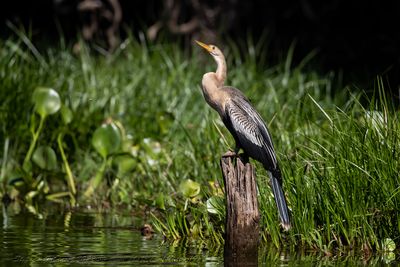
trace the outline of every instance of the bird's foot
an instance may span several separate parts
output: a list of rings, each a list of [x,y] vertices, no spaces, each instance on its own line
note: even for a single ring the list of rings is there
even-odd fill
[[[291,228],[291,224],[289,223],[281,223],[281,226],[285,232],[289,231]]]
[[[236,151],[232,151],[230,150],[228,151],[222,155],[223,158],[238,157],[238,153]]]

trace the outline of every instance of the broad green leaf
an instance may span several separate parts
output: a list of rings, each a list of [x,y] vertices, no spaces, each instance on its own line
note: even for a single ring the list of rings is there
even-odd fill
[[[118,128],[112,121],[104,123],[98,128],[95,131],[92,138],[92,145],[100,155],[104,158],[120,149],[121,140],[121,136]]]
[[[57,167],[57,160],[56,155],[54,151],[51,147],[47,146],[41,146],[37,148],[36,149],[32,156],[32,161],[42,169],[47,170],[55,170]]]
[[[389,264],[395,260],[396,260],[396,254],[394,252],[390,251],[391,252],[387,252],[383,253],[382,258],[385,264]]]
[[[180,183],[179,188],[180,192],[186,197],[188,198],[192,198],[196,196],[200,193],[200,184],[191,180],[192,179],[186,179]]]
[[[69,124],[72,120],[73,119],[73,115],[72,111],[66,106],[64,104],[61,108],[60,112],[61,112],[62,117],[63,121],[65,124]]]
[[[61,102],[59,94],[53,89],[51,88],[38,87],[35,90],[32,97],[34,104],[35,111],[42,117],[45,117],[52,114],[56,113],[61,107]]]
[[[390,252],[394,251],[396,249],[396,245],[394,241],[390,238],[386,238],[382,243],[382,250]]]
[[[129,155],[120,155],[122,156],[118,156],[113,159],[113,164],[117,166],[118,170],[118,177],[120,177],[132,171],[135,167],[137,163],[136,159]]]

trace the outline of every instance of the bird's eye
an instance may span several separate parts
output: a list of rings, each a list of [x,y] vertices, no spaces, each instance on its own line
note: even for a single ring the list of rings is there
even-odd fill
[[[215,50],[215,46],[211,46],[212,50]]]

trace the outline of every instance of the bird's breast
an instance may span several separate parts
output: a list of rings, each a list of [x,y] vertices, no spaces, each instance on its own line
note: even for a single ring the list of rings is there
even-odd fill
[[[227,95],[226,97],[223,91],[218,89],[214,90],[206,90],[203,86],[203,94],[206,101],[210,106],[220,114],[220,116],[223,116],[225,108],[225,105],[228,99]]]

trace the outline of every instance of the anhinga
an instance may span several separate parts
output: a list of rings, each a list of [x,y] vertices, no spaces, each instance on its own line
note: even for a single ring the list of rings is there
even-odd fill
[[[217,71],[205,73],[202,79],[202,89],[205,100],[210,106],[218,112],[222,120],[227,128],[233,136],[236,142],[236,148],[234,154],[236,154],[240,148],[250,157],[262,163],[264,167],[270,174],[271,183],[282,226],[286,231],[291,228],[286,200],[282,188],[282,181],[281,172],[276,157],[272,141],[265,123],[262,118],[241,91],[233,87],[223,85],[226,78],[227,72],[225,57],[219,48],[213,45],[207,45],[201,42],[196,41],[198,45],[207,50],[217,63]]]

